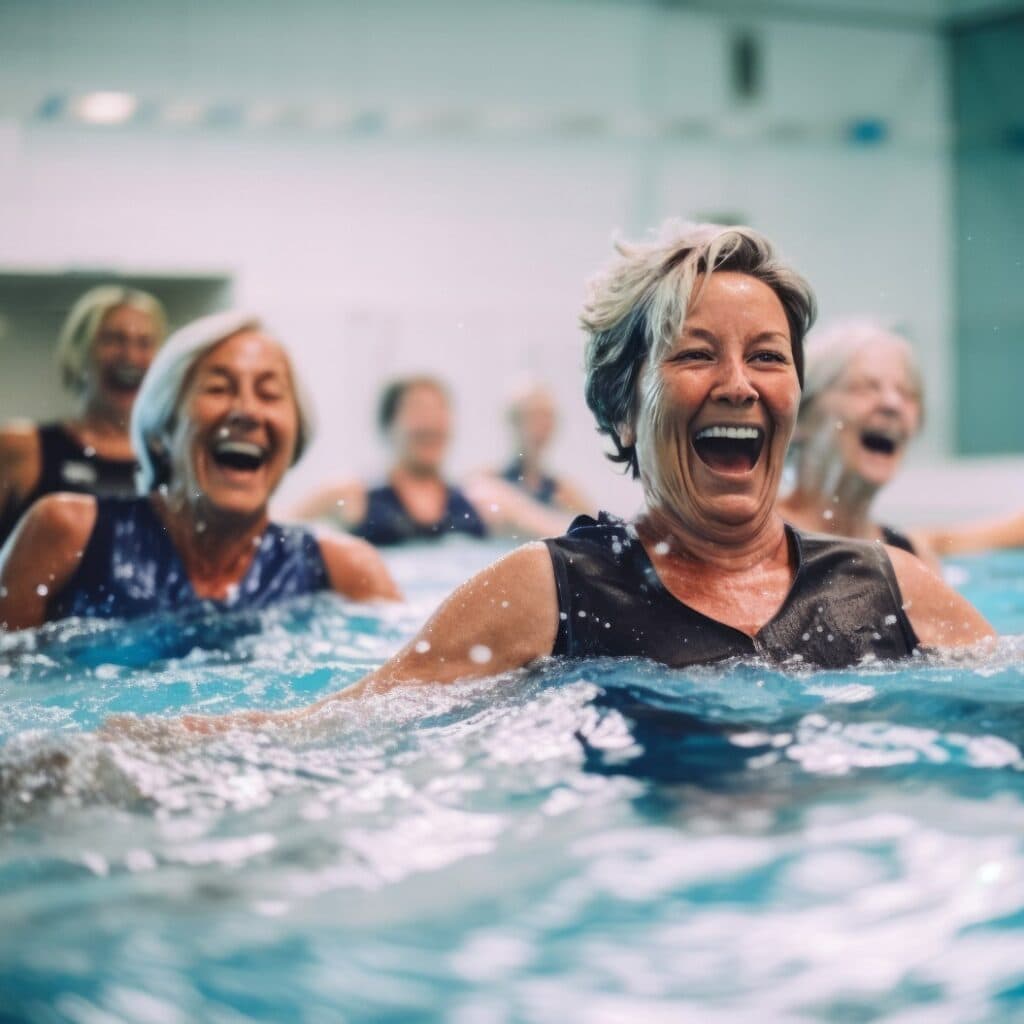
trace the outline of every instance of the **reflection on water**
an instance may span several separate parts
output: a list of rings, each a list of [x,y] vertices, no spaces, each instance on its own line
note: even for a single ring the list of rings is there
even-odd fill
[[[69,624],[2,641],[0,656],[0,1019],[148,1022],[442,1018],[458,1021],[899,1020],[1015,1019],[1024,1011],[1024,640],[1009,639],[986,661],[791,675],[755,664],[673,673],[647,663],[553,664],[494,682],[386,695],[274,734],[233,734],[196,748],[165,732],[157,744],[99,739],[92,731],[110,713],[215,713],[235,708],[297,705],[356,680],[401,643],[448,588],[494,552],[456,545],[395,557],[411,605],[372,612],[321,597],[261,616],[177,623]],[[1023,560],[1006,557],[960,565],[964,587],[1005,632],[1024,633]]]

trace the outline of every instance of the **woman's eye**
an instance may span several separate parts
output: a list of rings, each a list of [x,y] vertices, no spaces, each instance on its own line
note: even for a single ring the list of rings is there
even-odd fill
[[[767,350],[755,354],[754,359],[763,362],[770,362],[784,364],[788,362],[787,356],[779,352],[771,350]]]
[[[712,359],[711,353],[706,350],[685,350],[675,354],[671,358],[672,362],[704,361]]]

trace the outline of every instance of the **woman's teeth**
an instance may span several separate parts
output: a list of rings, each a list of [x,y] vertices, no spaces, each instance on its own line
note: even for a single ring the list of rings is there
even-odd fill
[[[213,454],[218,461],[236,469],[257,469],[263,462],[267,454],[266,449],[255,443],[236,440],[221,440],[216,443],[213,449]]]
[[[695,440],[722,438],[745,440],[757,440],[761,433],[761,429],[756,427],[730,426],[712,426],[701,429],[696,435]]]

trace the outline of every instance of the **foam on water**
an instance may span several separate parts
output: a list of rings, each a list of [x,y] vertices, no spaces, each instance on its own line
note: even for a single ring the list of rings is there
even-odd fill
[[[337,706],[298,727],[230,734],[196,745],[170,725],[112,739],[95,731],[108,714],[217,713],[241,708],[298,706],[353,682],[407,639],[444,592],[496,551],[456,544],[437,551],[402,552],[393,563],[412,599],[407,607],[372,610],[321,597],[261,615],[186,622],[69,623],[0,641],[0,1017],[51,1021],[304,1020],[438,1018],[460,1021],[894,1020],[1014,1019],[1024,1005],[1024,556],[958,563],[963,588],[1009,637],[988,657],[824,673],[739,664],[675,673],[642,661],[552,664],[485,683],[416,689]]]

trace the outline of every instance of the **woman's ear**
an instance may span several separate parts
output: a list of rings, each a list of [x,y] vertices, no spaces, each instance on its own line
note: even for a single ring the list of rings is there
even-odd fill
[[[616,425],[616,433],[620,446],[624,448],[635,446],[636,442],[636,430],[632,423],[623,422]]]

